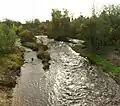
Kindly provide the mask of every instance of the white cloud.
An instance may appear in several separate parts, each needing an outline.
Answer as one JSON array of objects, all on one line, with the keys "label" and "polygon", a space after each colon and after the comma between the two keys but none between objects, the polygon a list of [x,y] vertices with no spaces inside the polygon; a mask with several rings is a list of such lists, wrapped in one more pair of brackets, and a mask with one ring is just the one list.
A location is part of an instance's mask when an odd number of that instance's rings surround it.
[{"label": "white cloud", "polygon": [[[73,12],[75,16],[79,16],[80,12],[85,15],[90,15],[92,10],[93,2],[94,0],[0,0],[0,19],[5,18],[16,20],[22,21],[27,20],[29,20],[35,18],[40,18],[38,19],[43,20],[50,19],[51,15],[51,9],[54,8],[62,9],[63,8],[67,8],[72,14]],[[100,7],[106,4],[119,4],[120,2],[120,0],[95,0],[95,2],[96,7]]]}]

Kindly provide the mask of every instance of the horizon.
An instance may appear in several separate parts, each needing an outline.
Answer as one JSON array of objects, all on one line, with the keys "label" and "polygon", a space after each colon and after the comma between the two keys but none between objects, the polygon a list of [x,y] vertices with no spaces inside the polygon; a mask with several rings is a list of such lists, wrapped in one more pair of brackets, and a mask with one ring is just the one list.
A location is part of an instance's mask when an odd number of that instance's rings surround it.
[{"label": "horizon", "polygon": [[[62,10],[64,8],[68,10],[71,16],[72,14],[74,17],[78,17],[81,14],[85,16],[91,16],[92,12],[93,3],[95,6],[96,11],[98,11],[105,5],[116,5],[120,4],[120,1],[118,0],[86,0],[82,1],[78,0],[65,0],[67,1],[59,0],[57,1],[53,0],[49,1],[51,0],[9,0],[11,1],[5,0],[1,0],[0,2],[2,5],[0,7],[0,11],[1,15],[0,16],[0,20],[7,19],[5,18],[12,20],[23,22],[28,21],[35,19],[39,19],[41,21],[49,20],[51,19],[51,15],[52,9],[56,8],[60,10]],[[5,8],[6,7],[8,8]]]}]

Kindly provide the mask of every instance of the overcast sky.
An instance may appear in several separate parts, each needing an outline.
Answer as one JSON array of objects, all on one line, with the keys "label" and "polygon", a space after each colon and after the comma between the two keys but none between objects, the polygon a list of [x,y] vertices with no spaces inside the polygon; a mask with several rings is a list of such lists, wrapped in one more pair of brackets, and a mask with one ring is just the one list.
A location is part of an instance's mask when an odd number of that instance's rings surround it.
[{"label": "overcast sky", "polygon": [[[79,16],[80,12],[81,13],[84,15],[90,15],[92,10],[93,2],[94,0],[0,0],[0,19],[6,18],[19,21],[31,20],[32,19],[38,18],[43,21],[43,20],[50,19],[51,17],[51,12],[52,8],[56,8],[60,9],[65,8],[69,10],[71,14],[74,14],[74,16]],[[120,0],[95,0],[95,3],[95,4],[97,8],[103,6],[103,5],[114,4],[120,4]]]}]

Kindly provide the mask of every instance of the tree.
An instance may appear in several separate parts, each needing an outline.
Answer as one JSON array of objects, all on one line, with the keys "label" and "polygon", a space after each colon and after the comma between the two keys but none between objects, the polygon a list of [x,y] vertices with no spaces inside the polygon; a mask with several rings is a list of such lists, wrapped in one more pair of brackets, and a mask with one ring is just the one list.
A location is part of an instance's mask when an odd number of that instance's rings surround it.
[{"label": "tree", "polygon": [[52,37],[56,40],[65,40],[66,38],[66,37],[70,36],[70,17],[68,15],[68,11],[65,9],[63,9],[63,14],[60,10],[54,9],[52,11],[52,20],[51,25],[52,23],[52,30],[51,28],[52,32]]},{"label": "tree", "polygon": [[14,31],[11,29],[5,24],[2,24],[1,22],[0,27],[0,52],[3,53],[7,53],[11,51],[12,49],[13,47],[14,49],[16,39],[16,35]]}]

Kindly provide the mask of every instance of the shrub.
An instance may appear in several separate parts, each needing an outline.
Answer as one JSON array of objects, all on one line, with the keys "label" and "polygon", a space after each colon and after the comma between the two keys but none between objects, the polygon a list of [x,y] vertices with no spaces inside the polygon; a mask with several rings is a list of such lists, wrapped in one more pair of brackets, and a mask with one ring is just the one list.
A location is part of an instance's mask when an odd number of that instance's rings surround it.
[{"label": "shrub", "polygon": [[5,24],[0,23],[0,52],[3,53],[7,53],[11,51],[14,47],[15,46],[16,36],[15,32],[11,29]]},{"label": "shrub", "polygon": [[21,39],[21,43],[26,42],[36,42],[36,40],[35,36],[32,34],[33,33],[27,30],[25,30],[21,32],[20,33],[19,35]]},{"label": "shrub", "polygon": [[19,70],[21,66],[23,63],[23,56],[22,58],[23,54],[19,49],[16,51],[14,51],[14,53],[5,54],[1,54],[0,57],[0,63],[1,67],[5,68],[5,70],[9,70],[7,69],[11,70],[15,70],[13,71]]}]

